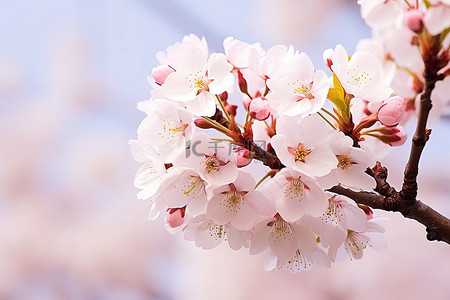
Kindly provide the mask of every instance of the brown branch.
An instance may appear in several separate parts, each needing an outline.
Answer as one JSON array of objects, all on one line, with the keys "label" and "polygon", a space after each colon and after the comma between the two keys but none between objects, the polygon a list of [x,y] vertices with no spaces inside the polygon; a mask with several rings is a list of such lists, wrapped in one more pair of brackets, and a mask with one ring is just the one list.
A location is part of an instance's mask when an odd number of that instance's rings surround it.
[{"label": "brown branch", "polygon": [[375,178],[376,184],[375,190],[377,193],[364,191],[358,192],[345,188],[339,185],[332,187],[329,191],[346,196],[352,199],[357,203],[369,206],[375,209],[380,209],[388,211],[400,212],[404,217],[413,219],[424,225],[426,228],[428,240],[432,240],[443,241],[450,244],[450,220],[420,201],[415,199],[412,201],[402,198],[400,194],[387,182],[388,170],[377,161],[375,168],[366,170],[368,174]]},{"label": "brown branch", "polygon": [[396,192],[389,197],[385,197],[372,192],[356,192],[338,185],[331,188],[329,191],[346,196],[352,199],[357,203],[369,206],[375,209],[380,209],[388,211],[400,212],[404,217],[413,219],[424,225],[426,227],[427,235],[427,239],[431,241],[435,240],[439,241],[443,241],[450,244],[450,220],[444,216],[437,212],[427,205],[418,200],[412,201],[414,202],[404,200],[400,197],[398,192]]},{"label": "brown branch", "polygon": [[254,142],[252,141],[248,141],[243,138],[242,139],[238,139],[235,143],[237,145],[245,148],[249,150],[252,154],[251,153],[252,158],[256,159],[260,161],[265,165],[271,168],[272,169],[281,169],[285,167],[281,162],[277,156],[267,151],[266,151],[260,147]]},{"label": "brown branch", "polygon": [[415,133],[413,137],[412,142],[409,159],[404,172],[404,179],[402,189],[399,194],[403,200],[409,201],[413,201],[416,199],[418,187],[417,183],[417,179],[419,168],[419,162],[422,152],[431,133],[431,129],[426,129],[429,113],[432,107],[431,94],[437,81],[444,79],[444,75],[438,73],[444,63],[443,61],[448,60],[447,55],[439,55],[441,48],[441,44],[435,44],[432,39],[430,43],[425,45],[424,44],[423,59],[425,66],[424,74],[425,86],[420,99],[419,114]]}]

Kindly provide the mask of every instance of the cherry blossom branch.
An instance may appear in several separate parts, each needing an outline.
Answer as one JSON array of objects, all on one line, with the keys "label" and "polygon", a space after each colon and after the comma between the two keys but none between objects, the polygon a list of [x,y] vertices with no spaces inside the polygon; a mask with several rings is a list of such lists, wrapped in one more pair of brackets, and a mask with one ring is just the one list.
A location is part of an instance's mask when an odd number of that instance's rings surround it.
[{"label": "cherry blossom branch", "polygon": [[425,145],[428,140],[431,133],[431,129],[426,129],[429,113],[432,107],[431,94],[435,86],[436,82],[445,78],[445,74],[438,74],[439,71],[448,64],[449,56],[449,50],[442,51],[442,46],[435,37],[429,36],[424,36],[422,47],[423,60],[425,65],[424,76],[424,90],[421,95],[418,120],[415,133],[412,140],[412,144],[409,159],[404,172],[404,179],[401,191],[397,192],[387,181],[388,171],[378,161],[374,169],[368,169],[367,173],[375,179],[376,183],[375,191],[379,194],[371,192],[357,192],[338,186],[331,188],[330,191],[350,197],[357,203],[367,205],[373,208],[400,212],[404,216],[415,220],[426,226],[428,240],[434,240],[443,241],[450,244],[450,220],[417,199],[417,191],[418,189],[417,180],[420,158]]},{"label": "cherry blossom branch", "polygon": [[427,240],[431,240],[443,241],[450,244],[450,220],[419,200],[415,199],[412,201],[404,199],[400,195],[387,181],[388,171],[378,161],[376,165],[373,169],[368,169],[367,173],[375,178],[376,184],[375,191],[378,193],[362,191],[358,192],[342,187],[340,185],[332,187],[329,191],[346,196],[354,200],[356,203],[366,205],[376,209],[380,209],[388,211],[400,212],[404,217],[413,219],[424,225],[427,231]]},{"label": "cherry blossom branch", "polygon": [[423,59],[425,64],[424,78],[425,80],[425,89],[420,98],[419,115],[415,133],[413,137],[409,159],[404,172],[404,181],[400,195],[402,199],[409,201],[413,201],[416,199],[418,186],[417,185],[418,167],[421,154],[431,133],[431,129],[426,129],[429,112],[432,108],[431,95],[437,81],[444,79],[444,75],[437,72],[441,69],[440,62],[440,57],[438,54],[441,47],[433,47],[424,53]]}]

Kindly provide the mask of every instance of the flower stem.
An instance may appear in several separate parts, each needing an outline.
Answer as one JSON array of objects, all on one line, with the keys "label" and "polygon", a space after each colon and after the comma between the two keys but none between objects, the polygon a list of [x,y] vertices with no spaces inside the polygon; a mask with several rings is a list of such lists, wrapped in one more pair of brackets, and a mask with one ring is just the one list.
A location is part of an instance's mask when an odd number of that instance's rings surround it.
[{"label": "flower stem", "polygon": [[216,99],[217,98],[222,110],[224,113],[228,121],[231,123],[231,117],[225,107],[222,100],[221,99],[219,95],[216,95]]},{"label": "flower stem", "polygon": [[218,130],[226,134],[227,134],[231,131],[229,129],[219,123],[214,120],[210,119],[209,117],[203,116],[201,117],[204,119],[214,127]]},{"label": "flower stem", "polygon": [[335,126],[324,116],[319,112],[317,112],[318,115],[332,127],[332,128],[336,130]]}]

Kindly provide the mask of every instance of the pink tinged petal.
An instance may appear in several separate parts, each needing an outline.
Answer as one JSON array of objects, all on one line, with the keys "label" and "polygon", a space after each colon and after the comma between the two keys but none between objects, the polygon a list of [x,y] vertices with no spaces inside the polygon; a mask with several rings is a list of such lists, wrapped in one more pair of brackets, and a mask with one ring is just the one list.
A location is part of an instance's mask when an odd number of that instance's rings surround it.
[{"label": "pink tinged petal", "polygon": [[256,183],[253,175],[245,172],[239,171],[238,175],[236,179],[233,183],[233,184],[238,191],[245,192],[253,191],[254,188]]},{"label": "pink tinged petal", "polygon": [[165,95],[172,100],[179,101],[188,101],[194,99],[197,94],[197,89],[193,82],[196,78],[193,78],[192,74],[185,72],[181,71],[177,71],[170,74],[168,76],[165,80],[165,82],[162,86],[162,89]]},{"label": "pink tinged petal", "polygon": [[302,217],[305,212],[305,210],[303,206],[305,194],[305,186],[301,179],[297,178],[298,179],[293,179],[285,186],[284,193],[282,198],[276,201],[275,205],[277,210],[283,218],[287,221],[292,222],[296,221]]},{"label": "pink tinged petal", "polygon": [[218,245],[222,242],[226,235],[227,227],[226,225],[221,225],[215,224],[211,221],[206,221],[198,227],[198,231],[197,233],[195,242],[196,246],[200,247],[206,250],[212,249]]},{"label": "pink tinged petal", "polygon": [[357,164],[343,170],[339,168],[335,170],[337,179],[342,185],[364,190],[370,190],[374,188],[376,184],[374,179],[366,173],[367,167],[362,166]]},{"label": "pink tinged petal", "polygon": [[159,156],[158,152],[154,149],[152,145],[146,143],[140,142],[137,140],[130,140],[129,143],[131,152],[133,157],[137,162],[144,163],[148,162],[152,157],[155,158]]},{"label": "pink tinged petal", "polygon": [[260,253],[264,251],[269,246],[268,237],[271,227],[267,225],[272,221],[275,219],[271,218],[269,218],[262,221],[255,226],[251,235],[251,241],[249,250],[249,254],[251,255],[255,255]]},{"label": "pink tinged petal", "polygon": [[271,200],[262,193],[258,191],[251,191],[245,195],[244,196],[244,200],[247,204],[249,206],[256,212],[260,215],[267,216],[275,215],[276,211],[273,201]]},{"label": "pink tinged petal", "polygon": [[299,248],[305,253],[307,254],[317,248],[317,243],[316,238],[314,234],[311,230],[311,229],[300,223],[293,223],[295,224],[291,224],[291,227],[292,231],[296,238],[298,243],[297,246]]},{"label": "pink tinged petal", "polygon": [[156,203],[154,201],[151,206],[150,211],[148,218],[150,221],[154,221],[158,217],[160,212],[159,211],[156,207]]},{"label": "pink tinged petal", "polygon": [[187,205],[193,201],[198,201],[203,202],[202,204],[194,202],[193,208],[201,210],[206,206],[207,198],[205,188],[205,183],[195,171],[187,169],[174,169],[165,179],[162,184],[162,191],[159,201],[172,208],[181,207]]},{"label": "pink tinged petal", "polygon": [[279,259],[284,260],[288,260],[296,251],[298,246],[298,242],[291,229],[291,225],[284,220],[280,219],[275,221],[272,226],[270,230],[268,239],[269,241],[269,246],[271,250]]},{"label": "pink tinged petal", "polygon": [[325,247],[329,247],[336,248],[336,249],[344,243],[347,237],[347,229],[345,229],[339,226],[328,226],[328,228],[323,230],[323,233],[319,235],[321,242],[321,244]]},{"label": "pink tinged petal", "polygon": [[450,7],[446,5],[437,5],[429,8],[427,10],[423,20],[426,27],[430,34],[434,35],[438,35],[446,28],[450,27]]},{"label": "pink tinged petal", "polygon": [[239,230],[236,229],[232,226],[228,225],[227,228],[227,240],[230,247],[234,250],[238,250],[244,247],[244,248],[248,248],[249,246],[250,235],[249,231]]},{"label": "pink tinged petal", "polygon": [[332,170],[336,168],[338,162],[334,154],[328,146],[324,145],[317,145],[312,149],[310,154],[307,157],[305,163],[300,162],[298,161],[294,166],[294,168],[302,169],[314,176],[323,176],[327,174]]},{"label": "pink tinged petal", "polygon": [[218,170],[217,171],[208,173],[206,172],[202,173],[208,182],[214,185],[222,185],[232,183],[236,178],[238,174],[238,169],[235,163],[234,162],[230,162],[224,166],[220,166]]},{"label": "pink tinged petal", "polygon": [[277,109],[278,114],[280,115],[295,116],[308,114],[311,109],[311,102],[309,99],[305,98],[304,99],[296,101],[297,102],[286,102],[281,103]]},{"label": "pink tinged petal", "polygon": [[298,249],[297,249],[294,254],[287,262],[282,265],[279,266],[280,269],[285,269],[290,271],[294,273],[298,273],[304,271],[309,271],[312,267],[312,261],[308,256],[310,255],[305,255],[305,254],[302,250]]},{"label": "pink tinged petal", "polygon": [[238,192],[229,190],[213,197],[209,202],[207,209],[207,218],[212,220],[217,224],[222,225],[227,223],[231,221],[236,215],[238,211],[242,208],[243,202],[242,196]]},{"label": "pink tinged petal", "polygon": [[363,210],[362,210],[356,206],[349,204],[344,204],[344,212],[346,216],[346,227],[351,230],[361,232],[366,231],[368,227],[366,215]]},{"label": "pink tinged petal", "polygon": [[325,268],[329,268],[331,267],[331,263],[330,259],[323,250],[317,249],[319,250],[312,251],[310,254],[310,256],[312,260],[315,265],[319,265]]},{"label": "pink tinged petal", "polygon": [[231,221],[231,223],[236,229],[241,230],[249,230],[254,226],[258,219],[258,215],[255,210],[253,210],[244,200],[239,210]]},{"label": "pink tinged petal", "polygon": [[317,217],[323,214],[323,212],[327,209],[328,201],[325,193],[321,187],[314,181],[305,181],[308,187],[305,191],[305,196],[304,207],[307,213],[313,217]]},{"label": "pink tinged petal", "polygon": [[264,264],[264,270],[267,271],[271,271],[275,269],[277,265],[277,257],[272,253],[270,251],[266,257]]},{"label": "pink tinged petal", "polygon": [[229,75],[233,68],[233,67],[227,60],[227,59],[224,54],[220,53],[212,53],[208,61],[208,68],[207,66],[208,74],[208,78],[216,80],[220,80],[220,79]]},{"label": "pink tinged petal", "polygon": [[218,95],[228,90],[233,87],[234,82],[234,78],[233,74],[230,73],[225,76],[221,78],[219,78],[215,80],[209,84],[209,92],[212,94]]},{"label": "pink tinged petal", "polygon": [[363,255],[363,250],[369,246],[369,238],[363,234],[352,231],[349,231],[346,242],[344,244],[345,249],[349,255],[351,257],[349,258],[361,259]]},{"label": "pink tinged petal", "polygon": [[213,95],[208,92],[204,91],[203,91],[198,95],[194,97],[193,96],[193,100],[185,102],[185,104],[188,110],[192,113],[199,116],[212,116],[215,114],[216,110],[216,99]]},{"label": "pink tinged petal", "polygon": [[295,159],[293,155],[288,151],[288,139],[284,136],[278,134],[274,136],[273,135],[271,142],[271,144],[281,162],[286,166],[289,167],[294,165]]}]

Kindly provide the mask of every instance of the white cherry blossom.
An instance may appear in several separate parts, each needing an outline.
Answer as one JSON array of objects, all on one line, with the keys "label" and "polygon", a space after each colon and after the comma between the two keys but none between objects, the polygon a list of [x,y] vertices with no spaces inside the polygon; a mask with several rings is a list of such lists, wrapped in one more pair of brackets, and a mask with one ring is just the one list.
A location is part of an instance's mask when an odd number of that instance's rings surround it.
[{"label": "white cherry blossom", "polygon": [[267,271],[273,271],[286,270],[291,272],[295,274],[300,272],[309,271],[312,267],[312,265],[319,265],[326,268],[330,268],[331,264],[330,260],[325,252],[321,249],[317,247],[315,250],[306,252],[301,249],[297,249],[294,255],[287,261],[283,261],[279,259],[270,252],[267,257],[263,268]]},{"label": "white cherry blossom", "polygon": [[136,140],[131,140],[129,144],[134,159],[138,162],[143,164],[136,173],[134,181],[134,186],[141,190],[137,195],[137,199],[147,200],[151,201],[151,205],[149,219],[155,219],[159,214],[156,205],[156,200],[158,196],[159,188],[163,177],[167,172],[164,164],[158,157],[158,153],[153,149],[151,145],[141,143]]},{"label": "white cherry blossom", "polygon": [[233,65],[234,68],[239,69],[248,68],[250,65],[250,57],[252,52],[255,52],[255,55],[264,53],[264,51],[261,47],[259,43],[251,44],[235,39],[232,37],[226,37],[223,43],[225,54],[227,58],[229,63]]},{"label": "white cherry blossom", "polygon": [[272,77],[267,80],[267,85],[272,92],[267,97],[272,107],[277,111],[279,115],[287,115],[292,116],[299,115],[304,116],[319,111],[324,105],[329,89],[329,81],[324,71],[320,70],[316,71],[310,58],[304,53],[296,53],[293,55],[288,55],[284,58],[283,62],[278,65],[279,71]]},{"label": "white cherry blossom", "polygon": [[305,214],[316,216],[318,216],[324,212],[327,205],[327,199],[324,192],[315,179],[303,173],[290,169],[285,168],[279,172],[271,179],[266,183],[263,190],[265,195],[271,199],[275,199],[275,206],[278,212],[284,220],[291,222],[297,221]]},{"label": "white cherry blossom", "polygon": [[433,6],[427,9],[424,17],[424,24],[430,34],[434,35],[438,35],[446,29],[450,27],[450,1],[440,0],[433,0],[429,1]]},{"label": "white cherry blossom", "polygon": [[156,147],[161,160],[170,163],[174,157],[185,150],[187,141],[192,137],[195,126],[193,122],[193,117],[191,113],[185,109],[173,103],[166,100],[151,100],[149,109],[150,113],[141,123],[138,128],[138,139],[141,143],[150,144]]},{"label": "white cherry blossom", "polygon": [[338,184],[355,189],[372,190],[375,186],[375,180],[366,173],[367,168],[374,166],[375,162],[371,154],[361,148],[353,147],[353,141],[350,137],[346,136],[341,132],[335,132],[329,136],[329,145],[336,157],[337,161],[337,168],[333,169],[330,173],[318,179],[319,183],[324,187],[331,187]]},{"label": "white cherry blossom", "polygon": [[243,172],[239,172],[236,180],[229,184],[221,186],[213,190],[213,195],[208,204],[207,213],[207,217],[212,220],[217,224],[223,225],[229,223],[239,230],[250,230],[259,218],[260,215],[267,216],[275,214],[275,209],[268,199],[260,192],[254,190],[255,182],[253,175]]},{"label": "white cherry blossom", "polygon": [[337,45],[330,57],[332,63],[331,68],[336,76],[337,76],[345,91],[355,97],[369,101],[373,101],[378,102],[386,99],[392,94],[392,90],[387,85],[381,81],[380,74],[380,65],[375,56],[368,52],[362,51],[356,51],[350,59],[347,52],[342,45]]},{"label": "white cherry blossom", "polygon": [[315,248],[316,244],[316,239],[312,231],[302,224],[297,222],[287,222],[277,215],[276,217],[268,218],[258,223],[254,228],[251,237],[251,242],[249,252],[252,255],[258,254],[268,248],[282,263],[286,262],[295,255],[298,248],[303,249],[308,252]]},{"label": "white cherry blossom", "polygon": [[361,7],[361,15],[368,25],[374,29],[384,29],[397,26],[402,23],[403,15],[406,10],[407,6],[403,0],[358,0],[357,2]]},{"label": "white cherry blossom", "polygon": [[207,183],[205,181],[198,172],[193,169],[180,167],[171,167],[160,183],[158,199],[157,200],[157,206],[159,209],[174,208],[181,208],[187,206],[187,213],[193,215],[197,215],[205,212],[208,199],[206,188]]},{"label": "white cherry blossom", "polygon": [[344,196],[338,195],[334,195],[328,194],[328,207],[319,218],[307,217],[304,222],[319,236],[321,244],[324,248],[332,247],[337,248],[344,243],[347,237],[348,231],[349,230],[360,232],[367,230],[368,226],[367,219],[364,211],[357,207],[354,201]]},{"label": "white cherry blossom", "polygon": [[228,145],[219,141],[212,141],[206,134],[200,133],[193,134],[193,136],[185,152],[173,159],[173,165],[176,167],[184,167],[191,168],[197,171],[200,175],[208,184],[217,185],[223,185],[231,183],[235,180],[238,174],[238,169],[236,162],[235,154]]},{"label": "white cherry blossom", "polygon": [[213,53],[209,58],[206,64],[200,65],[190,66],[184,69],[176,69],[176,71],[168,75],[162,87],[165,94],[168,98],[177,101],[184,101],[187,108],[194,114],[199,115],[211,116],[215,113],[216,107],[216,95],[223,93],[233,85],[234,77],[231,73],[233,66],[229,64],[224,54]]},{"label": "white cherry blossom", "polygon": [[237,250],[241,248],[249,248],[250,231],[240,230],[235,228],[229,223],[220,225],[215,223],[211,220],[207,219],[205,215],[199,215],[188,221],[183,230],[185,233],[185,239],[192,241],[195,241],[196,246],[206,250],[212,249],[220,244],[223,240],[227,241],[229,245],[233,250]]},{"label": "white cherry blossom", "polygon": [[272,146],[275,150],[277,155],[283,164],[290,168],[298,171],[307,173],[313,176],[323,176],[329,173],[333,169],[337,168],[338,162],[328,143],[328,136],[333,130],[324,122],[317,117],[313,115],[300,120],[286,116],[278,118],[276,126],[276,130],[277,134],[272,138]]},{"label": "white cherry blossom", "polygon": [[363,251],[367,248],[373,248],[374,250],[381,251],[387,248],[386,242],[382,234],[384,232],[384,228],[379,225],[377,220],[375,218],[368,221],[366,231],[360,232],[353,230],[348,230],[346,239],[343,244],[338,247],[333,246],[335,245],[330,246],[328,253],[330,259],[334,262],[342,261],[349,257],[352,259],[361,259],[363,256]]}]

